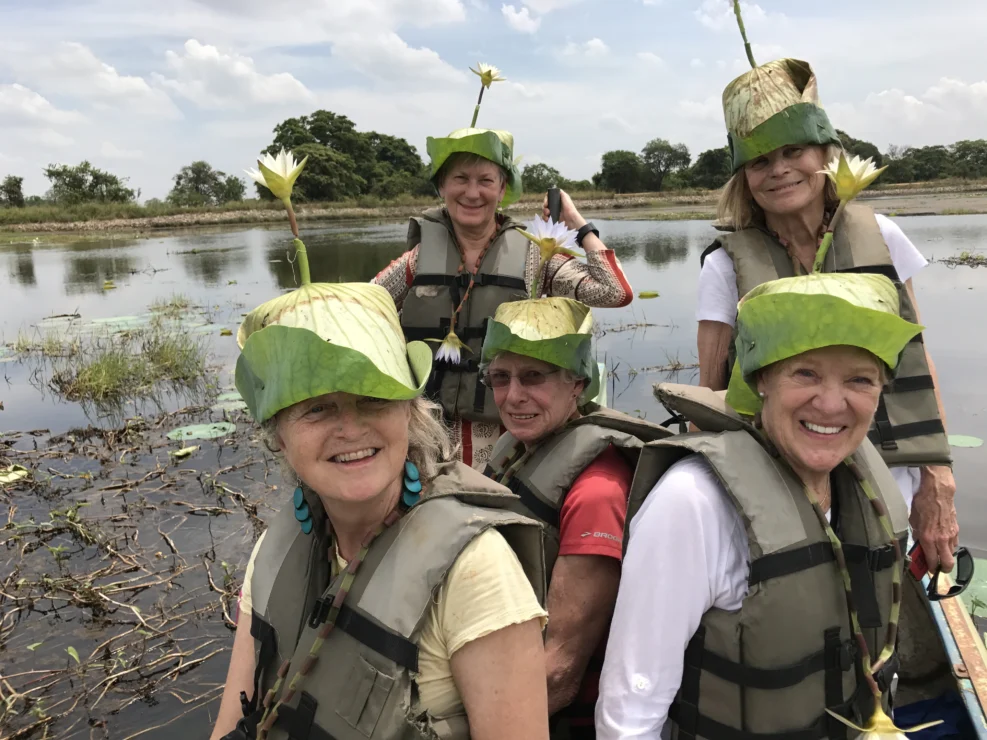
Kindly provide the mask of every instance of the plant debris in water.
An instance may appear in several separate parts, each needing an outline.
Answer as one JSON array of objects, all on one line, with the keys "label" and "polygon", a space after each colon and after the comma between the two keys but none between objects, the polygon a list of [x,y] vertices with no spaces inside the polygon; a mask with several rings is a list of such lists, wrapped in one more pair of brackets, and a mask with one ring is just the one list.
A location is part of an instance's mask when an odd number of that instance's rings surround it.
[{"label": "plant debris in water", "polygon": [[19,473],[0,485],[0,708],[0,736],[7,738],[115,738],[199,736],[214,720],[228,662],[242,569],[260,532],[278,505],[278,465],[255,434],[237,433],[199,444],[178,457],[165,432],[178,424],[212,424],[215,413],[204,407],[192,407],[148,419],[135,417],[117,429],[84,428],[53,436],[43,431],[6,433],[0,437],[0,471]]},{"label": "plant debris in water", "polygon": [[965,250],[960,255],[946,258],[941,261],[945,264],[952,267],[959,266],[965,266],[974,267],[987,266],[987,255],[976,253],[971,253]]}]

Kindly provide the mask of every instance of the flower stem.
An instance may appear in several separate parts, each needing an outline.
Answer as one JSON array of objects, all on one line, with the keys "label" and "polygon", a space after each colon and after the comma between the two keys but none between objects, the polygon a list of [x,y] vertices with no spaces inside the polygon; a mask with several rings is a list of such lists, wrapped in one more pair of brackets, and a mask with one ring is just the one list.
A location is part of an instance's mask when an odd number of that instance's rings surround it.
[{"label": "flower stem", "polygon": [[739,0],[734,0],[734,10],[743,40],[747,57],[752,68],[756,68],[757,66],[753,56],[752,49],[747,37],[746,32],[741,13],[740,3]]},{"label": "flower stem", "polygon": [[482,100],[485,87],[481,83],[481,87],[476,106],[475,107],[471,123],[469,128],[473,128],[475,127]]},{"label": "flower stem", "polygon": [[848,201],[841,200],[836,211],[833,216],[821,243],[817,251],[812,270],[813,273],[821,273],[827,255],[833,241],[835,228]]},{"label": "flower stem", "polygon": [[307,254],[307,250],[304,244],[300,239],[297,238],[292,242],[296,249],[296,257],[299,269],[300,284],[303,286],[311,283],[310,269]]},{"label": "flower stem", "polygon": [[286,198],[283,202],[286,209],[292,233],[295,239],[300,239],[299,234],[296,217],[290,200]]}]

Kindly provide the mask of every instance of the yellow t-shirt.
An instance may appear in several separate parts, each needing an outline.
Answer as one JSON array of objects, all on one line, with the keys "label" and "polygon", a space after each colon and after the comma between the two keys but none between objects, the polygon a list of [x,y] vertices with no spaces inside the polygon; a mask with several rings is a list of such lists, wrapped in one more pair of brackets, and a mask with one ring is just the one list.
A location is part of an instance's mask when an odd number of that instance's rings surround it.
[{"label": "yellow t-shirt", "polygon": [[[419,638],[419,674],[416,679],[422,706],[434,716],[442,716],[463,711],[462,701],[452,675],[450,658],[467,643],[503,628],[538,618],[545,627],[548,614],[539,604],[516,555],[499,532],[491,528],[475,538],[463,551],[448,572],[445,580],[436,593]],[[251,609],[250,583],[254,561],[263,539],[263,535],[255,547],[247,566],[240,602],[241,613]],[[337,561],[343,568],[347,564],[337,557]]]}]

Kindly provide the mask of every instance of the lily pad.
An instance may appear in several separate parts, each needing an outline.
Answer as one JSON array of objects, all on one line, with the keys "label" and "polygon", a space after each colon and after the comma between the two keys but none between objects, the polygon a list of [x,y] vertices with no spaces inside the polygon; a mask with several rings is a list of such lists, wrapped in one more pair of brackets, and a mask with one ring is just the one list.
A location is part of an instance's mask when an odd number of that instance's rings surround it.
[{"label": "lily pad", "polygon": [[5,485],[11,484],[29,477],[30,471],[25,467],[18,465],[10,465],[5,467],[0,467],[0,484]]},{"label": "lily pad", "polygon": [[225,436],[232,433],[236,430],[236,425],[228,422],[214,422],[216,423],[194,425],[177,428],[168,433],[167,437],[172,440],[207,439],[213,439]]},{"label": "lily pad", "polygon": [[659,292],[655,291],[641,291],[637,294],[639,299],[651,299],[655,298],[660,297]]},{"label": "lily pad", "polygon": [[984,444],[984,440],[976,437],[965,435],[948,435],[949,446],[963,448],[976,448],[980,447]]},{"label": "lily pad", "polygon": [[93,319],[90,323],[94,326],[112,329],[130,329],[148,324],[152,317],[149,315],[129,316],[119,316]]},{"label": "lily pad", "polygon": [[217,396],[216,401],[218,402],[243,401],[241,394],[235,390],[227,391],[222,393]]}]

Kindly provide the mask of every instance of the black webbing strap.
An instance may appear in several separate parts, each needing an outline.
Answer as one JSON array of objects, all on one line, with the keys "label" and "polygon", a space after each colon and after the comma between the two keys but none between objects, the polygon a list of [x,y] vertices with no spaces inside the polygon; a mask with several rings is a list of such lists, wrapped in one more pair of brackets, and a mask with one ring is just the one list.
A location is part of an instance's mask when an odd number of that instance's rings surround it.
[{"label": "black webbing strap", "polygon": [[916,376],[903,377],[892,379],[889,384],[883,387],[883,393],[898,393],[929,390],[934,390],[935,386],[934,381],[931,375],[920,375]]},{"label": "black webbing strap", "polygon": [[[770,669],[757,668],[732,661],[709,651],[705,651],[702,658],[702,670],[729,682],[751,689],[778,690],[796,685],[815,673],[829,670],[832,648],[827,643],[823,649],[799,662],[782,668]],[[852,643],[846,642],[840,645],[840,659],[845,671],[852,667]]]},{"label": "black webbing strap", "polygon": [[[879,445],[881,449],[890,451],[897,450],[898,446],[895,437],[895,430],[890,421],[886,406],[884,394],[882,392],[874,418],[873,427],[869,432],[869,436],[875,445]],[[873,439],[876,434],[877,440]]]},{"label": "black webbing strap", "polygon": [[[835,561],[835,555],[829,542],[819,542],[794,550],[776,553],[758,558],[751,563],[748,582],[750,586],[775,578],[799,572],[826,563]],[[874,548],[852,544],[843,544],[842,547],[848,564],[861,564],[873,573],[892,567],[895,562],[895,554],[892,544]]]},{"label": "black webbing strap", "polygon": [[[861,551],[854,559],[847,557],[847,570],[850,577],[854,603],[860,626],[864,628],[879,628],[883,625],[878,603],[874,575],[869,563],[869,552],[866,547],[858,546]],[[891,563],[894,556],[891,552]],[[890,545],[886,549],[891,550]]]},{"label": "black webbing strap", "polygon": [[902,283],[893,264],[886,265],[876,265],[856,266],[840,270],[833,271],[837,273],[878,274],[883,275],[891,280],[895,283]]},{"label": "black webbing strap", "polygon": [[670,717],[678,724],[680,740],[694,740],[698,734],[707,737],[720,737],[702,732],[699,727],[702,718],[699,712],[700,684],[704,658],[708,654],[705,649],[705,628],[701,625],[689,642],[684,655],[683,674],[679,694],[670,708]]},{"label": "black webbing strap", "polygon": [[877,684],[882,693],[890,691],[892,682],[895,674],[899,672],[900,666],[900,660],[897,652],[894,652],[886,662],[874,675]]},{"label": "black webbing strap", "polygon": [[[894,437],[898,439],[903,439],[921,436],[945,433],[944,425],[940,419],[933,419],[923,421],[915,422],[894,426]],[[878,430],[873,428],[869,431],[868,436],[871,442],[876,445],[881,444],[882,440]],[[894,442],[894,446],[886,449],[897,449],[897,444]],[[879,405],[879,409],[883,402],[883,395],[882,400]]]},{"label": "black webbing strap", "polygon": [[520,497],[521,501],[537,519],[551,526],[559,527],[559,514],[557,510],[537,497],[518,477],[514,476],[505,484],[511,491]]},{"label": "black webbing strap", "polygon": [[261,642],[253,679],[253,696],[248,701],[245,692],[240,691],[240,700],[244,718],[258,710],[261,677],[264,671],[274,659],[277,653],[277,643],[276,632],[272,626],[267,622],[257,612],[251,610],[251,621],[250,634],[255,640]]},{"label": "black webbing strap", "polygon": [[[480,380],[478,374],[475,384],[473,407],[474,413],[482,414],[486,404],[487,392],[487,388]],[[482,326],[477,328],[481,333],[481,337],[485,337],[487,328],[490,318],[488,317],[482,321]],[[477,372],[479,372],[479,358],[474,360],[477,364]]]},{"label": "black webbing strap", "polygon": [[[384,657],[412,672],[418,673],[418,648],[416,644],[382,627],[348,605],[342,604],[334,627],[340,629],[362,644]],[[313,629],[327,620],[332,604],[333,596],[317,599],[309,623]]]},{"label": "black webbing strap", "polygon": [[[448,363],[437,363],[433,361],[432,366],[432,371],[426,385],[424,392],[425,398],[438,402],[442,383],[446,369],[449,367]],[[451,328],[451,319],[444,318],[439,321],[438,328],[438,333],[440,338],[444,338]],[[410,342],[406,328],[405,333]]]},{"label": "black webbing strap", "polygon": [[[843,673],[853,668],[854,664],[853,655],[846,649],[846,644],[841,641],[839,627],[824,630],[824,653],[826,657],[826,664],[824,676],[824,695],[825,705],[835,711],[844,703],[843,690]],[[827,735],[832,740],[844,740],[847,736],[847,727],[828,714],[824,714],[824,719]]]},{"label": "black webbing strap", "polygon": [[818,542],[795,550],[770,554],[754,560],[750,566],[749,587],[770,579],[793,574],[826,563],[834,561],[835,555],[830,542]]},{"label": "black webbing strap", "polygon": [[670,706],[669,718],[679,726],[679,737],[683,740],[693,740],[697,736],[714,740],[822,740],[839,737],[829,734],[827,721],[830,719],[828,714],[821,716],[809,726],[804,729],[769,733],[757,733],[740,730],[718,722],[708,717],[697,714],[694,726],[695,732],[687,734],[683,729],[682,719],[689,707],[677,701]]},{"label": "black webbing strap", "polygon": [[711,245],[706,248],[701,254],[700,259],[700,263],[701,269],[704,265],[705,259],[713,252],[721,248],[721,244],[717,241],[714,241]]},{"label": "black webbing strap", "polygon": [[[436,274],[417,274],[411,286],[441,286],[456,290],[457,294],[460,289],[464,291],[470,284],[470,275],[467,271],[456,275]],[[473,287],[501,287],[515,290],[526,291],[527,287],[524,279],[512,276],[480,272],[473,277]]]},{"label": "black webbing strap", "polygon": [[453,365],[446,363],[441,363],[444,372],[457,373],[479,373],[479,359],[471,359],[462,361],[457,365]]},{"label": "black webbing strap", "polygon": [[318,703],[308,692],[302,692],[300,698],[298,708],[283,706],[279,708],[275,725],[287,732],[290,740],[336,740],[333,736],[314,722],[315,713]]}]

